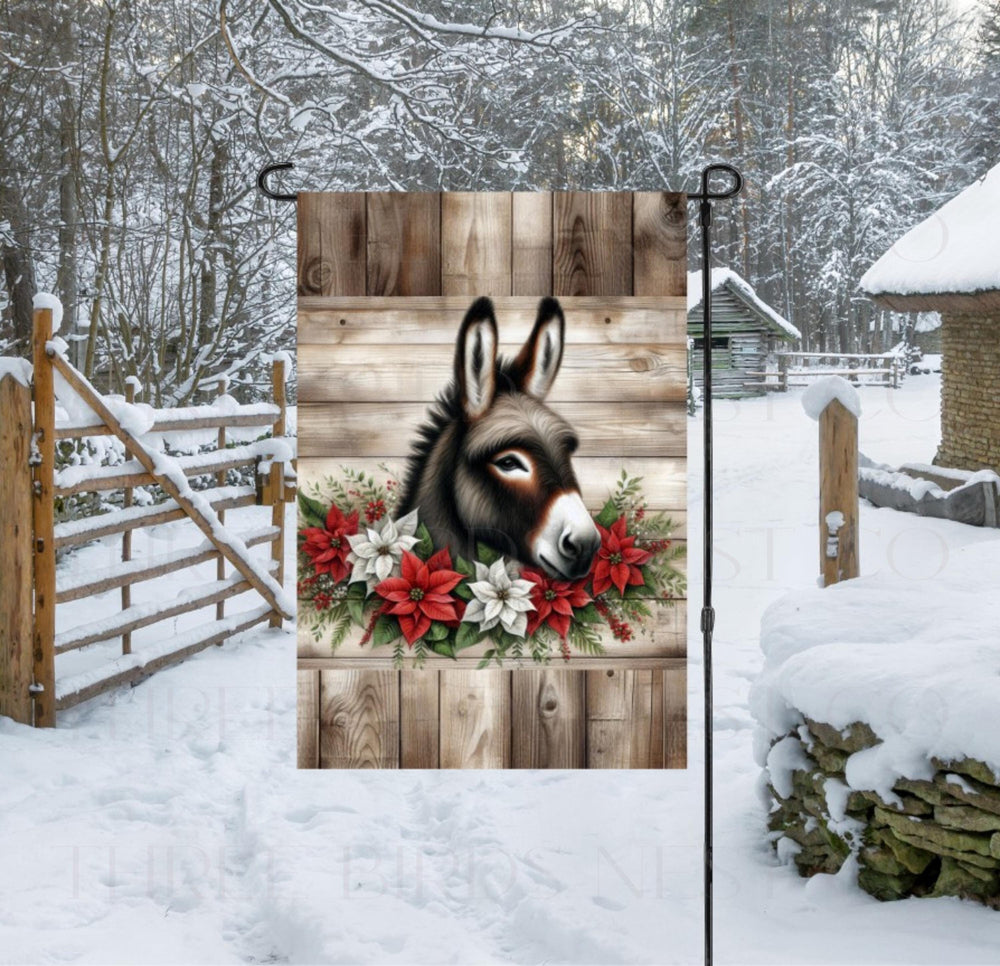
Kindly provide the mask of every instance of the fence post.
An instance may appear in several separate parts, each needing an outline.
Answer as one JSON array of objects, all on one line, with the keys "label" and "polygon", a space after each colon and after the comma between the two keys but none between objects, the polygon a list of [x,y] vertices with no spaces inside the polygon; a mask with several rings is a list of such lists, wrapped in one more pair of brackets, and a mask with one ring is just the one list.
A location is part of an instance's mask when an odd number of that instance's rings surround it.
[{"label": "fence post", "polygon": [[788,392],[788,379],[789,359],[787,355],[779,353],[778,356],[779,378],[780,392]]},{"label": "fence post", "polygon": [[824,587],[840,581],[857,577],[859,573],[858,538],[858,418],[835,397],[826,406],[819,416],[819,461],[820,483],[819,517],[820,533],[820,564]]},{"label": "fence post", "polygon": [[52,339],[52,309],[36,309],[33,320],[34,408],[34,439],[38,452],[33,471],[34,588],[35,592],[33,644],[34,708],[34,724],[39,727],[54,727],[56,723],[56,706],[54,653],[56,577],[55,572],[54,517],[55,401],[53,369],[45,344]]},{"label": "fence post", "polygon": [[[132,530],[125,530],[122,535],[122,553],[121,558],[123,562],[131,561],[132,543]],[[126,584],[121,587],[121,607],[123,611],[128,609],[131,605],[131,585]],[[135,383],[129,379],[125,386],[125,400],[127,404],[133,404],[135,400]],[[122,636],[122,655],[131,654],[131,632],[125,632]],[[133,503],[133,489],[125,486],[123,494],[123,509],[131,507]]]},{"label": "fence post", "polygon": [[32,553],[32,486],[30,461],[32,436],[31,393],[27,384],[10,373],[0,378],[0,545],[3,549],[4,576],[0,583],[0,714],[24,724],[32,724],[32,700],[29,688],[33,679],[32,632],[33,576]]},{"label": "fence post", "polygon": [[[227,375],[221,375],[217,384],[216,400],[220,399],[228,392],[229,380]],[[224,424],[219,426],[217,434],[217,451],[226,449],[227,441],[226,428]],[[220,553],[217,563],[217,579],[222,582],[226,577],[226,560]],[[220,600],[216,605],[216,621],[224,620],[225,612],[225,600]],[[216,472],[215,483],[218,488],[225,485],[227,475],[225,471]],[[220,523],[225,523],[225,510],[221,508],[218,512]]]},{"label": "fence post", "polygon": [[[275,578],[280,585],[284,586],[285,523],[286,518],[285,505],[285,466],[284,461],[274,460],[271,465],[269,481],[272,509],[272,526],[277,526],[279,530],[277,538],[271,545],[271,559],[277,563]],[[279,409],[279,414],[272,427],[272,438],[276,439],[283,438],[286,433],[286,357],[280,352],[274,358],[272,364],[272,384],[274,401]],[[269,622],[269,626],[279,628],[282,624],[281,614],[274,613]]]}]

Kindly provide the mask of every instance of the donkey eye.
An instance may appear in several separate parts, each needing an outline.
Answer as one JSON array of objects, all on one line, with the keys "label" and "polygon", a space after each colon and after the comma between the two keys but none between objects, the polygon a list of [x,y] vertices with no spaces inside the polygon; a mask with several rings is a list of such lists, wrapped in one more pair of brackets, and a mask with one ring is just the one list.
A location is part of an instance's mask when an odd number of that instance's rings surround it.
[{"label": "donkey eye", "polygon": [[518,470],[527,472],[527,468],[524,464],[518,457],[511,455],[506,455],[494,461],[494,465],[500,469],[507,472]]},{"label": "donkey eye", "polygon": [[515,479],[529,479],[532,471],[530,459],[523,453],[515,450],[505,450],[497,454],[491,461],[491,467],[498,475]]}]

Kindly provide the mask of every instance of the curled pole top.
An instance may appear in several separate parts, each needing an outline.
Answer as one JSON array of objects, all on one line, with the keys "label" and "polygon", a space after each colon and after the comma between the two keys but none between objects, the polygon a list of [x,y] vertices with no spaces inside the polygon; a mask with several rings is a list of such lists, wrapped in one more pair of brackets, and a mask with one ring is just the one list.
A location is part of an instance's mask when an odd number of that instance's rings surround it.
[{"label": "curled pole top", "polygon": [[[707,202],[730,199],[741,193],[744,187],[744,178],[741,172],[732,165],[722,162],[712,162],[701,171],[700,192],[689,194],[688,199],[695,201]],[[711,187],[711,182],[715,174],[724,174],[729,176],[730,184],[725,190],[713,191]]]},{"label": "curled pole top", "polygon": [[288,201],[295,202],[298,194],[277,192],[271,189],[268,183],[269,176],[274,172],[294,169],[294,164],[290,161],[274,162],[263,166],[258,174],[256,183],[259,191],[270,199],[277,201]]}]

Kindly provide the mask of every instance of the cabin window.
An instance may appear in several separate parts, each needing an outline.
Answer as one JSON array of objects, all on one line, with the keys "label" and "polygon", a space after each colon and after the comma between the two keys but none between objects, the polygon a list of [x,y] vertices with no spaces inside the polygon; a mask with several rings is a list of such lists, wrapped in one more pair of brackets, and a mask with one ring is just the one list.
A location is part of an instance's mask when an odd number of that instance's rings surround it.
[{"label": "cabin window", "polygon": [[[730,339],[727,337],[716,337],[712,336],[711,344],[712,350],[728,350],[730,347]],[[693,344],[694,351],[704,351],[704,337],[694,337]]]}]

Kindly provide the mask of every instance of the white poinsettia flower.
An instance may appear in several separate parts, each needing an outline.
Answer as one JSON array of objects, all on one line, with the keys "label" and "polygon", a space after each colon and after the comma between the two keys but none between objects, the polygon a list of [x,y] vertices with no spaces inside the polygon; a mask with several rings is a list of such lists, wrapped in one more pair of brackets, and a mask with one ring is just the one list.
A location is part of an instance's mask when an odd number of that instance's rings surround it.
[{"label": "white poinsettia flower", "polygon": [[399,571],[403,552],[412,549],[419,541],[415,534],[418,522],[416,509],[397,520],[385,519],[380,528],[368,527],[364,531],[347,537],[351,547],[346,559],[353,567],[350,582],[366,582],[369,593],[373,591],[376,585]]},{"label": "white poinsettia flower", "polygon": [[489,630],[499,624],[513,636],[525,637],[527,625],[527,612],[535,609],[530,599],[534,583],[517,577],[518,571],[504,558],[500,558],[488,567],[480,562],[475,563],[477,581],[467,584],[475,599],[468,602],[463,618],[463,622],[478,623],[481,630]]}]

